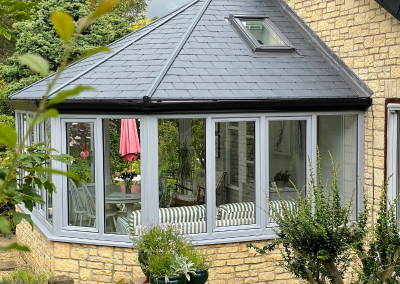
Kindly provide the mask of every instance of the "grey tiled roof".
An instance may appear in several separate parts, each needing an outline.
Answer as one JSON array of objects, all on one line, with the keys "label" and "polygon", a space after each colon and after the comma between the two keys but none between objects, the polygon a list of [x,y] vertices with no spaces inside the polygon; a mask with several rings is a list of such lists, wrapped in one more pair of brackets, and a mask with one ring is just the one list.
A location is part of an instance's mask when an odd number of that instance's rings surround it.
[{"label": "grey tiled roof", "polygon": [[[53,92],[68,89],[80,84],[86,84],[95,87],[96,91],[82,93],[72,100],[90,99],[95,100],[141,100],[145,96],[149,96],[153,100],[192,100],[273,99],[358,98],[370,97],[372,93],[366,86],[354,87],[364,83],[340,61],[335,63],[328,56],[333,51],[319,52],[299,30],[299,26],[291,23],[271,0],[199,0],[186,7],[152,23],[144,28],[125,37],[110,45],[113,54],[98,54],[78,62],[66,69],[53,89]],[[277,57],[257,56],[251,52],[225,19],[231,14],[264,14],[269,16],[271,20],[295,47],[301,57]],[[12,95],[11,99],[40,99],[44,94],[48,78]],[[329,49],[322,44],[323,49]]]}]

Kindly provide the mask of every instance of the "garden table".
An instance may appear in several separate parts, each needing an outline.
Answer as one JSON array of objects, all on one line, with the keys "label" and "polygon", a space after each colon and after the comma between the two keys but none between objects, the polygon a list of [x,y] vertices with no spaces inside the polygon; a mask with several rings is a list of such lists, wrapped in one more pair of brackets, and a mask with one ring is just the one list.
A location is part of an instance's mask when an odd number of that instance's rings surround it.
[{"label": "garden table", "polygon": [[129,217],[133,210],[132,210],[134,203],[137,203],[141,201],[141,189],[140,185],[132,185],[131,188],[131,193],[126,193],[125,190],[125,186],[123,185],[106,185],[105,199],[105,203],[114,204],[125,204],[127,208],[127,217],[128,215]]}]

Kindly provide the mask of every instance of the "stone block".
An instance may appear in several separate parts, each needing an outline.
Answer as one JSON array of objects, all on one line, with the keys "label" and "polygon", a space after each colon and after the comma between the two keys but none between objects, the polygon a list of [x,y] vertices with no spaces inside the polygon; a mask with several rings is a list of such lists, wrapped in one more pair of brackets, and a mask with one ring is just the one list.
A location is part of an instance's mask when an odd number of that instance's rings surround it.
[{"label": "stone block", "polygon": [[61,259],[55,259],[55,270],[69,272],[78,272],[78,261],[73,260]]},{"label": "stone block", "polygon": [[73,278],[63,275],[65,276],[57,276],[53,277],[48,280],[48,284],[74,284],[74,282]]}]

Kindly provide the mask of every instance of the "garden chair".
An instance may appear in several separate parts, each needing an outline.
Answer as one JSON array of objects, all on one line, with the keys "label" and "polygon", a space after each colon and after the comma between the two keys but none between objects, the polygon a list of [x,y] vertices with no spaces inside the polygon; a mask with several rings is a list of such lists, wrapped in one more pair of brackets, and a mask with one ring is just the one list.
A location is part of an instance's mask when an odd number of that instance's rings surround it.
[{"label": "garden chair", "polygon": [[82,195],[78,190],[78,189],[72,179],[68,179],[69,186],[69,190],[72,201],[72,209],[75,214],[75,218],[74,225],[76,225],[78,218],[80,214],[80,226],[82,226],[83,218],[88,212],[86,208],[82,202]]},{"label": "garden chair", "polygon": [[[175,206],[180,205],[200,205],[205,203],[205,170],[203,169],[195,169],[193,174],[192,185],[192,189],[176,183],[176,187],[180,189],[180,193],[176,193],[174,201]],[[224,186],[225,180],[226,172],[216,172],[216,192],[218,197]],[[183,194],[183,190],[188,191],[188,194]]]},{"label": "garden chair", "polygon": [[[84,183],[79,184],[82,188],[84,193],[82,199],[88,212],[87,215],[89,219],[88,225],[90,228],[91,220],[94,219],[94,224],[93,224],[95,227],[96,217],[96,206],[95,199],[91,194],[87,187]],[[117,210],[105,210],[105,214],[106,220],[112,217],[114,225],[114,229],[117,225],[116,218],[117,214]],[[110,222],[110,227],[112,228],[111,224]]]}]

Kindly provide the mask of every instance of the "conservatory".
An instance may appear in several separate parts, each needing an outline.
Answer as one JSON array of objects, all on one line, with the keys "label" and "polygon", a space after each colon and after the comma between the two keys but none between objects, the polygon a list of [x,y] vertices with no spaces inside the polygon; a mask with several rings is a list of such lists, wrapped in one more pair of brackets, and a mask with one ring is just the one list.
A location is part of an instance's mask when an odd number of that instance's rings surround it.
[{"label": "conservatory", "polygon": [[[361,187],[359,178],[364,174],[364,111],[371,103],[371,90],[289,9],[277,9],[283,4],[267,1],[247,1],[245,6],[208,0],[195,1],[111,44],[112,53],[94,55],[69,66],[55,85],[51,94],[81,85],[92,85],[96,91],[86,91],[56,106],[60,113],[60,117],[48,119],[36,128],[28,143],[43,141],[60,152],[69,154],[75,159],[70,166],[53,163],[54,168],[71,171],[80,176],[81,182],[77,183],[62,176],[51,176],[58,192],[50,196],[42,190],[46,205],[35,207],[32,216],[36,226],[49,240],[65,242],[126,247],[131,246],[129,238],[140,233],[141,228],[153,222],[177,222],[182,232],[205,244],[250,241],[273,236],[274,214],[279,214],[278,192],[290,207],[297,198],[304,198],[307,193],[310,170],[317,167],[317,148],[321,154],[323,178],[330,181],[332,177],[330,153],[341,169],[337,180],[343,204],[353,199],[353,219],[360,204]],[[9,102],[16,110],[17,129],[20,136],[25,132],[27,120],[34,112],[52,75],[12,95]],[[268,197],[276,210],[269,208]]]}]

